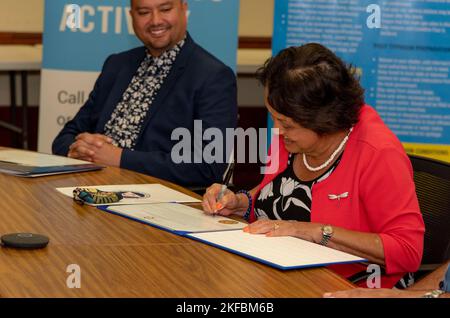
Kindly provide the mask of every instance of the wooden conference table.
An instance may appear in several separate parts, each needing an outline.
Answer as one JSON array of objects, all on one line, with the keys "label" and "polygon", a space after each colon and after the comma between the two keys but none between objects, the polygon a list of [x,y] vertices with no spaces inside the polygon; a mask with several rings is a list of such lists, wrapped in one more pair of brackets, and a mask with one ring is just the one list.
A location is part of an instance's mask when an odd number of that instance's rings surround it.
[{"label": "wooden conference table", "polygon": [[[161,183],[188,194],[194,194],[175,185],[147,176],[122,169],[109,167],[99,172],[73,174],[27,179],[0,174],[0,234],[19,232],[29,232],[47,235],[51,239],[47,248],[40,250],[18,250],[0,247],[0,297],[203,297],[320,297],[324,292],[352,288],[352,284],[324,268],[287,271],[280,271],[228,252],[99,210],[93,207],[79,205],[56,191],[56,187],[111,184]],[[81,288],[68,289],[66,282],[71,274],[65,271],[70,264],[79,264],[81,271]]]}]

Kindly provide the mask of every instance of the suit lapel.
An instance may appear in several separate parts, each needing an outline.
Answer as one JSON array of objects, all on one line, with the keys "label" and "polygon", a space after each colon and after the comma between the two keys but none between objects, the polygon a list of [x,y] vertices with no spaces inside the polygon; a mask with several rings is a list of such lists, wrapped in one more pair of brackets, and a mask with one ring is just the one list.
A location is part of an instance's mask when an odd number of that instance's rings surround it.
[{"label": "suit lapel", "polygon": [[141,135],[152,120],[157,112],[164,108],[165,101],[168,95],[173,89],[176,83],[178,78],[182,75],[185,69],[191,55],[195,48],[195,44],[189,34],[187,34],[186,41],[178,56],[175,61],[169,74],[164,81],[164,82],[153,102],[151,106],[144,122],[137,141],[141,141]]},{"label": "suit lapel", "polygon": [[111,89],[111,91],[105,103],[104,110],[100,119],[97,126],[97,131],[104,131],[104,127],[107,122],[111,117],[112,113],[115,109],[117,105],[120,101],[125,91],[128,87],[139,66],[145,57],[146,53],[146,50],[143,46],[142,51],[140,51],[137,56],[133,55],[129,56],[125,64],[120,70],[117,75],[117,79]]}]

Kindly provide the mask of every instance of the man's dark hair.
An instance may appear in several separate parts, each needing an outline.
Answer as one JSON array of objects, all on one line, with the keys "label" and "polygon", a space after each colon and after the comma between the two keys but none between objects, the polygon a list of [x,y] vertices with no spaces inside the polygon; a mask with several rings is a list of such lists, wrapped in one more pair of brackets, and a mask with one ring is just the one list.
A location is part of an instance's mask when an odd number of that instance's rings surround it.
[{"label": "man's dark hair", "polygon": [[349,129],[358,122],[359,112],[364,102],[364,89],[359,85],[359,80],[355,75],[355,68],[348,66],[330,50],[322,45],[315,43],[310,43],[297,47],[291,47],[283,50],[276,56],[268,59],[263,66],[258,70],[256,75],[258,79],[268,90],[268,101],[271,107],[280,113],[291,118],[304,128],[310,129],[319,134],[327,134]]}]

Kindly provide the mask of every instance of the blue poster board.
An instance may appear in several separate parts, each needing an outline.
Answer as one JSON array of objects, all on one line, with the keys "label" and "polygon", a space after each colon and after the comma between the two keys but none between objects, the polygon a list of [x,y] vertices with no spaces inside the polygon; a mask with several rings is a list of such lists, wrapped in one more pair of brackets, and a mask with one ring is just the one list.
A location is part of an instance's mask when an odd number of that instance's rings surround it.
[{"label": "blue poster board", "polygon": [[375,107],[386,123],[403,143],[407,152],[432,157],[450,162],[450,35],[450,2],[434,1],[395,1],[361,0],[348,1],[336,0],[315,1],[303,0],[275,1],[275,13],[273,47],[273,55],[290,46],[297,46],[310,42],[320,43],[331,49],[345,61],[357,67],[361,77],[361,82],[366,91],[365,98],[367,103]]}]

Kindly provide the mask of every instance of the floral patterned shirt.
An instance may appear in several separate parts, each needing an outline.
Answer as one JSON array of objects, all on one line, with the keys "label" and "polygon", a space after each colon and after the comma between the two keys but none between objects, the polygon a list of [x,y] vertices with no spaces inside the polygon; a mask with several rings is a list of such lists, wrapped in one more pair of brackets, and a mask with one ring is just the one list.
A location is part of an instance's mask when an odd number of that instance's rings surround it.
[{"label": "floral patterned shirt", "polygon": [[142,129],[143,124],[147,117],[147,113],[170,71],[175,61],[185,42],[185,38],[171,49],[166,51],[158,57],[154,57],[148,53],[140,65],[129,85],[105,126],[105,134],[113,139],[113,144],[116,146],[133,150]]},{"label": "floral patterned shirt", "polygon": [[342,154],[326,172],[316,179],[309,181],[301,181],[295,174],[293,167],[294,156],[290,153],[289,157],[288,166],[285,171],[280,174],[271,182],[262,189],[255,203],[255,213],[258,219],[263,218],[285,220],[295,220],[305,222],[310,222],[311,218],[311,207],[312,197],[311,190],[314,184],[321,182],[330,176],[337,166],[342,158]]}]

